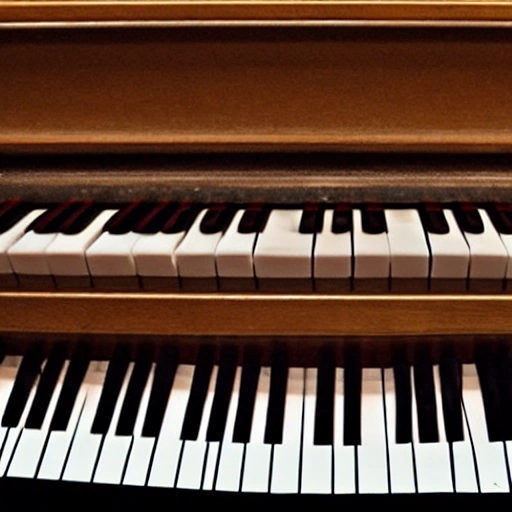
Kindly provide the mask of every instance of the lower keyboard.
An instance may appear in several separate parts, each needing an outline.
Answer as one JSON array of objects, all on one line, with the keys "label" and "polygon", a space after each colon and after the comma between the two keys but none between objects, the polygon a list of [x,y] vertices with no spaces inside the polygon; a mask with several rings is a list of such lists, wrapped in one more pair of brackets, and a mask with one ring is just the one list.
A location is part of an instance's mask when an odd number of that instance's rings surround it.
[{"label": "lower keyboard", "polygon": [[512,440],[512,358],[507,351],[479,354],[473,364],[461,364],[448,353],[433,365],[425,352],[412,365],[396,355],[394,368],[361,368],[357,354],[347,354],[344,368],[336,367],[329,347],[321,350],[314,368],[289,368],[285,352],[275,351],[269,366],[262,366],[256,351],[241,355],[230,346],[217,353],[210,347],[200,349],[195,364],[181,364],[176,350],[165,346],[157,356],[144,346],[133,360],[124,346],[118,346],[109,362],[90,361],[84,348],[68,359],[59,346],[45,354],[36,344],[22,357],[6,356],[0,367],[0,491],[2,496],[23,495],[25,488],[47,497],[60,490],[89,498],[115,489],[119,499],[155,499],[175,495],[181,503],[193,502],[201,496],[220,504],[230,500],[251,503],[274,496],[279,500],[321,495],[326,504],[348,503],[355,497],[392,495],[405,502],[422,493],[434,501],[437,496],[509,493]]}]

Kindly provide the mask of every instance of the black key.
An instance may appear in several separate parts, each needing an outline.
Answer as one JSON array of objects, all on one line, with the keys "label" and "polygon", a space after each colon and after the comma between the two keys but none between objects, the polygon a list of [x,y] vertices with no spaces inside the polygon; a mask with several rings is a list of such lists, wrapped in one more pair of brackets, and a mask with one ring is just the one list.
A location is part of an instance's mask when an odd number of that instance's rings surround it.
[{"label": "black key", "polygon": [[77,202],[68,202],[49,209],[38,217],[26,228],[26,232],[33,230],[36,233],[40,234],[57,233],[61,230],[67,219],[83,206],[83,203]]},{"label": "black key", "polygon": [[73,356],[67,370],[61,390],[50,426],[50,431],[66,431],[79,390],[87,370],[90,361],[87,349],[83,346],[79,346],[76,352]]},{"label": "black key", "polygon": [[468,233],[480,234],[484,232],[484,226],[480,214],[475,206],[470,204],[461,204],[454,207],[454,215],[461,230]]},{"label": "black key", "polygon": [[462,382],[461,365],[452,354],[446,354],[441,357],[439,368],[441,387],[444,422],[447,441],[450,442],[462,441],[464,438],[462,408],[461,404],[462,390]]},{"label": "black key", "polygon": [[333,218],[332,225],[331,229],[333,233],[340,234],[352,231],[353,227],[353,219],[352,212],[351,208],[347,205],[338,205],[334,210],[333,214]]},{"label": "black key", "polygon": [[410,366],[404,355],[400,354],[395,358],[394,365],[395,396],[396,398],[396,443],[400,444],[412,442],[412,390],[411,383]]},{"label": "black key", "polygon": [[4,344],[3,344],[0,339],[0,364],[2,363],[4,359],[6,354],[5,352],[5,348]]},{"label": "black key", "polygon": [[250,437],[255,404],[259,377],[261,369],[259,357],[258,353],[254,351],[248,351],[242,368],[240,391],[233,433],[233,442],[246,443],[250,441]]},{"label": "black key", "polygon": [[435,234],[449,234],[449,226],[444,213],[442,206],[435,204],[426,204],[421,207],[419,211],[422,223],[424,228],[428,233]]},{"label": "black key", "polygon": [[171,216],[164,225],[161,230],[165,234],[179,233],[184,231],[188,231],[192,225],[198,214],[201,209],[201,205],[182,204]]},{"label": "black key", "polygon": [[140,202],[134,202],[119,211],[109,219],[103,228],[103,231],[112,234],[125,234],[134,230],[138,223],[146,217],[154,207],[154,203]]},{"label": "black key", "polygon": [[25,428],[36,429],[41,429],[44,419],[65,360],[64,353],[61,347],[57,346],[49,356],[38,384],[34,399],[26,421]]},{"label": "black key", "polygon": [[245,211],[240,221],[238,228],[238,232],[243,234],[258,233],[262,232],[264,229],[271,211],[263,206],[251,205]]},{"label": "black key", "polygon": [[31,206],[18,200],[14,200],[0,205],[0,234],[6,232],[33,209]]},{"label": "black key", "polygon": [[167,405],[168,400],[174,380],[178,363],[178,354],[176,348],[169,346],[165,346],[162,350],[160,357],[155,369],[151,391],[142,432],[142,437],[158,437],[161,427]]},{"label": "black key", "polygon": [[146,234],[155,234],[161,230],[165,224],[178,208],[178,203],[162,202],[154,207],[135,227],[133,231],[137,233]]},{"label": "black key", "polygon": [[210,207],[201,221],[200,228],[201,233],[206,234],[211,234],[223,232],[228,228],[236,212],[236,208],[225,205],[215,205]]},{"label": "black key", "polygon": [[502,426],[504,439],[508,441],[512,440],[512,355],[509,347],[503,347],[498,352],[495,363],[497,383],[500,394],[500,400],[502,407]]},{"label": "black key", "polygon": [[231,347],[225,347],[222,351],[217,377],[215,389],[210,416],[206,436],[206,441],[222,441],[225,429],[230,400],[232,395],[237,363],[237,351]]},{"label": "black key", "polygon": [[116,350],[110,362],[109,363],[98,405],[91,429],[91,434],[107,434],[115,408],[129,364],[127,348],[123,346],[119,346]]},{"label": "black key", "polygon": [[143,392],[148,379],[152,364],[152,353],[151,349],[147,347],[143,347],[139,354],[131,375],[121,409],[118,422],[116,429],[116,435],[123,436],[129,436],[133,434],[135,424]]},{"label": "black key", "polygon": [[73,211],[64,222],[59,230],[60,233],[70,235],[74,235],[80,233],[85,229],[93,222],[103,209],[100,205],[96,204],[90,201],[80,205],[74,212]]},{"label": "black key", "polygon": [[476,356],[476,364],[483,401],[489,442],[500,441],[505,439],[503,424],[503,411],[500,397],[500,393],[496,369],[494,363],[494,359],[490,353],[483,351]]},{"label": "black key", "polygon": [[439,441],[435,390],[433,371],[433,367],[430,358],[426,352],[422,352],[417,358],[414,368],[414,382],[417,410],[418,430],[420,442],[425,443]]},{"label": "black key", "polygon": [[344,445],[355,446],[361,444],[361,401],[362,371],[358,352],[346,353],[344,371]]},{"label": "black key", "polygon": [[303,234],[313,234],[321,232],[323,227],[324,211],[317,205],[309,205],[304,208],[301,219],[299,228],[299,232]]},{"label": "black key", "polygon": [[[491,220],[494,226],[499,233],[504,234],[512,234],[512,205],[508,204],[491,204],[487,210]],[[1,217],[0,220],[1,223]]]},{"label": "black key", "polygon": [[17,427],[29,396],[31,390],[40,372],[43,361],[42,351],[40,345],[34,345],[26,353],[18,369],[14,383],[2,418],[2,427]]},{"label": "black key", "polygon": [[195,369],[188,401],[181,433],[181,440],[196,440],[198,435],[209,384],[213,367],[213,350],[209,347],[203,347],[199,353]]},{"label": "black key", "polygon": [[317,378],[315,415],[314,445],[332,445],[334,441],[334,406],[335,384],[335,362],[334,353],[331,347],[325,347],[320,350],[319,357],[319,362]]},{"label": "black key", "polygon": [[365,233],[372,234],[376,234],[387,233],[387,225],[384,210],[377,206],[369,205],[362,208],[361,212],[362,224],[362,228]]},{"label": "black key", "polygon": [[288,376],[288,366],[285,351],[277,350],[273,355],[271,367],[269,398],[267,412],[264,442],[268,444],[282,444],[287,384]]}]

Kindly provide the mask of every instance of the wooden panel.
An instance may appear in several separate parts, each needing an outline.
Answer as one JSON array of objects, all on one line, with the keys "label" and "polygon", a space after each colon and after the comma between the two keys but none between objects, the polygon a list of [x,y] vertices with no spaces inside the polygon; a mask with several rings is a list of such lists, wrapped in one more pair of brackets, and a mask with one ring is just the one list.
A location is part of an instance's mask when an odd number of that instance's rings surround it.
[{"label": "wooden panel", "polygon": [[455,27],[327,26],[311,27],[232,27],[102,28],[10,29],[0,30],[0,67],[3,77],[0,83],[0,150],[16,152],[153,151],[290,151],[309,150],[502,152],[512,150],[512,28]]},{"label": "wooden panel", "polygon": [[362,335],[373,336],[377,335],[512,334],[512,296],[431,295],[375,296],[342,295],[338,296],[316,295],[248,295],[208,294],[86,293],[0,292],[0,333],[71,333],[149,335]]}]

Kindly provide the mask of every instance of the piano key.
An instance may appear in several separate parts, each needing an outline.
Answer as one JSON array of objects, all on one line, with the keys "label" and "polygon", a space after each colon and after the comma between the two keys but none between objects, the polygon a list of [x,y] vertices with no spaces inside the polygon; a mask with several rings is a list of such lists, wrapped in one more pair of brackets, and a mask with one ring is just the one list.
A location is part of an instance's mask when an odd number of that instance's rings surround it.
[{"label": "piano key", "polygon": [[345,357],[344,386],[344,445],[355,446],[361,444],[361,384],[362,372],[359,357],[356,352],[348,352]]},{"label": "piano key", "polygon": [[301,368],[290,368],[288,374],[283,436],[282,443],[273,444],[273,454],[271,476],[270,492],[275,494],[288,493],[298,493],[299,488],[301,444],[305,370]]},{"label": "piano key", "polygon": [[315,234],[321,232],[324,224],[324,211],[320,206],[315,204],[306,205],[302,213],[302,214],[299,226],[299,232],[302,234]]},{"label": "piano key", "polygon": [[217,291],[217,278],[215,262],[215,254],[216,248],[223,234],[222,230],[214,233],[201,233],[201,224],[208,212],[208,209],[204,209],[197,217],[177,248],[174,253],[179,275],[184,290],[191,291],[197,290],[206,291]]},{"label": "piano key", "polygon": [[494,204],[489,206],[487,210],[489,217],[500,237],[502,242],[505,247],[508,254],[506,277],[506,286],[510,291],[510,280],[512,277],[512,210],[510,204]]},{"label": "piano key", "polygon": [[226,427],[220,449],[220,453],[217,478],[215,484],[215,489],[221,491],[239,492],[241,483],[242,467],[244,452],[244,443],[234,442],[234,432],[235,422],[240,396],[240,387],[242,370],[239,366],[236,371],[226,423]]},{"label": "piano key", "polygon": [[403,209],[397,210],[386,209],[385,214],[388,230],[388,238],[391,266],[391,289],[395,291],[426,291],[428,287],[428,281],[430,258],[430,254],[420,217],[418,211],[413,209]]},{"label": "piano key", "polygon": [[386,438],[386,430],[384,406],[384,399],[382,387],[382,377],[380,369],[364,369],[362,376],[362,402],[361,407],[362,423],[361,444],[357,448],[358,477],[359,489],[359,494],[376,494],[388,492],[388,472]]},{"label": "piano key", "polygon": [[[412,445],[412,432],[408,431],[411,435],[408,440],[398,436],[400,429],[400,418],[407,416],[402,413],[398,414],[401,407],[406,409],[405,404],[400,405],[399,396],[400,385],[405,382],[400,369],[398,372],[399,378],[397,379],[396,365],[394,373],[392,369],[384,369],[384,384],[386,416],[387,435],[389,456],[388,462],[389,466],[389,483],[390,493],[397,494],[415,493],[416,491]],[[408,382],[408,391],[402,392],[402,401],[408,394],[409,400],[409,412],[411,403],[410,371],[406,366]],[[408,421],[412,428],[411,422],[413,418],[409,415]]]},{"label": "piano key", "polygon": [[502,420],[503,438],[508,441],[512,441],[512,355],[509,347],[501,347],[495,358],[495,369],[500,397]]},{"label": "piano key", "polygon": [[150,215],[156,204],[139,201],[135,201],[121,209],[113,216],[109,220],[103,227],[103,231],[114,235],[123,235],[135,230],[139,224],[149,215]]},{"label": "piano key", "polygon": [[366,232],[363,228],[363,216],[361,210],[354,209],[353,214],[353,246],[354,266],[353,275],[354,279],[353,284],[355,292],[372,291],[370,292],[387,291],[389,286],[390,264],[390,253],[387,233],[383,231],[373,234]]},{"label": "piano key", "polygon": [[299,229],[302,211],[295,209],[291,210],[275,210],[271,211],[264,230],[259,234],[254,251],[254,267],[259,286],[262,291],[291,290],[296,291],[310,291],[312,287],[312,270],[313,234],[300,234]]},{"label": "piano key", "polygon": [[19,367],[14,384],[2,417],[2,426],[14,428],[18,426],[23,412],[26,408],[27,402],[40,373],[43,362],[43,356],[40,344],[30,346]]},{"label": "piano key", "polygon": [[154,438],[158,437],[175,377],[178,365],[178,354],[175,347],[166,345],[161,350],[158,362],[156,366],[147,410],[142,431],[143,437],[150,437]]},{"label": "piano key", "polygon": [[180,438],[180,432],[181,432],[191,388],[194,371],[194,366],[190,365],[180,365],[177,369],[173,385],[167,406],[162,425],[155,449],[148,482],[148,486],[163,487],[174,487],[176,479],[176,475],[183,442]]},{"label": "piano key", "polygon": [[[437,421],[437,413],[436,390],[433,375],[433,369],[427,358],[427,362],[414,365],[414,380],[415,384],[412,391],[413,409],[413,445],[418,493],[434,493],[453,492],[453,484],[449,448],[444,438],[444,432],[439,433]],[[426,422],[422,430],[421,421]]]},{"label": "piano key", "polygon": [[264,442],[274,444],[282,442],[286,398],[288,379],[288,369],[285,352],[280,350],[276,350],[272,357],[270,380],[270,386]]},{"label": "piano key", "polygon": [[270,385],[270,368],[262,366],[259,376],[255,403],[249,442],[247,443],[246,448],[242,481],[242,492],[268,492],[269,488],[269,480],[271,456],[271,444],[264,443]]},{"label": "piano key", "polygon": [[[128,435],[117,435],[116,430],[127,394],[134,368],[134,363],[129,363],[127,370],[124,376],[118,398],[114,403],[112,419],[107,431],[104,435],[92,479],[94,483],[115,484],[117,485],[121,483],[124,469],[132,441],[132,437]],[[104,386],[104,391],[108,383],[108,371]],[[94,430],[90,430],[94,435]],[[134,407],[139,404],[133,404]]]},{"label": "piano key", "polygon": [[103,435],[91,433],[93,424],[106,378],[107,366],[106,362],[91,362],[90,369],[87,373],[84,382],[86,386],[86,396],[84,405],[73,438],[62,476],[62,479],[66,481],[83,482],[90,482],[92,479],[99,451],[100,451]]},{"label": "piano key", "polygon": [[133,229],[134,232],[147,235],[149,234],[153,235],[159,232],[167,222],[177,211],[179,207],[179,204],[170,202],[163,201],[153,207],[141,220],[136,223]]},{"label": "piano key", "polygon": [[396,404],[394,407],[396,411],[396,421],[393,422],[396,426],[396,430],[389,430],[389,437],[395,439],[397,444],[412,443],[412,414],[413,416],[412,405],[411,374],[409,365],[404,355],[398,354],[395,359],[393,371],[394,375],[394,381],[393,386],[389,385],[390,389],[396,390]]},{"label": "piano key", "polygon": [[344,374],[344,369],[338,368],[336,370],[335,414],[335,426],[334,430],[335,434],[334,445],[334,494],[355,494],[357,486],[356,481],[357,477],[356,472],[355,446],[349,446],[344,443],[345,402],[344,385],[345,381]]},{"label": "piano key", "polygon": [[454,206],[454,214],[461,230],[465,233],[479,234],[483,234],[485,230],[484,224],[481,216],[481,212],[473,205],[465,203]]},{"label": "piano key", "polygon": [[127,351],[127,347],[120,345],[116,349],[109,363],[101,395],[98,406],[91,429],[91,434],[107,434],[113,417],[116,404],[128,369],[129,363]]},{"label": "piano key", "polygon": [[217,272],[221,291],[239,291],[245,289],[254,289],[255,285],[253,263],[253,251],[256,241],[258,235],[258,231],[247,233],[240,232],[240,225],[247,210],[239,210],[235,215],[233,220],[216,247],[215,256]]},{"label": "piano key", "polygon": [[254,204],[256,205],[249,205],[248,207],[243,213],[238,226],[238,233],[245,234],[258,233],[263,231],[269,216],[270,210],[264,206]]},{"label": "piano key", "polygon": [[136,420],[134,427],[132,443],[128,459],[126,465],[126,470],[123,477],[123,485],[132,485],[141,486],[145,485],[156,439],[156,435],[152,437],[143,436],[143,430],[146,419],[149,413],[149,402],[154,383],[156,365],[152,363],[148,378],[141,398]]},{"label": "piano key", "polygon": [[509,483],[503,442],[490,440],[485,418],[484,407],[479,379],[474,365],[463,365],[463,383],[462,400],[468,428],[472,439],[475,457],[478,470],[478,477],[481,493],[496,492],[509,492]]},{"label": "piano key", "polygon": [[233,434],[233,442],[238,443],[248,443],[251,437],[251,427],[253,420],[260,372],[261,370],[259,354],[257,351],[248,349],[245,353],[241,379],[240,391]]},{"label": "piano key", "polygon": [[0,286],[4,286],[13,287],[18,285],[17,280],[8,255],[9,248],[15,244],[25,233],[26,228],[37,218],[46,211],[42,209],[37,209],[29,212],[9,228],[7,224],[5,224],[6,230],[0,232]]},{"label": "piano key", "polygon": [[463,424],[461,400],[462,386],[461,365],[452,354],[444,354],[441,358],[439,368],[442,398],[442,408],[447,442],[451,443],[464,440],[463,431]]},{"label": "piano key", "polygon": [[[194,489],[200,489],[203,473],[203,469],[208,446],[207,435],[207,428],[210,416],[213,411],[212,406],[216,389],[216,383],[218,379],[218,366],[214,365],[212,371],[207,374],[209,378],[208,385],[201,416],[199,416],[200,424],[198,434],[191,438],[184,436],[185,441],[182,454],[177,483],[177,488]],[[197,382],[196,377],[196,373],[194,373],[194,380],[192,384],[192,389],[189,400],[189,405],[194,399],[194,382]]]},{"label": "piano key", "polygon": [[105,210],[101,212],[93,211],[94,217],[89,223],[80,230],[76,232],[68,231],[64,233],[59,233],[46,249],[45,254],[51,274],[54,276],[58,287],[61,286],[67,287],[68,283],[72,285],[79,281],[67,278],[80,277],[84,285],[90,286],[89,270],[86,259],[86,251],[89,247],[99,236],[105,223],[115,214],[116,210]]},{"label": "piano key", "polygon": [[[470,253],[469,278],[469,287],[470,291],[474,291],[497,292],[502,290],[506,273],[508,257],[507,251],[499,235],[493,225],[487,213],[484,209],[477,209],[475,208],[463,211],[460,208],[455,210],[455,215],[463,232],[469,247]],[[480,221],[474,221],[475,227],[473,224],[461,222],[460,217],[461,211],[466,217],[478,214]],[[475,232],[479,230],[480,222],[483,227],[483,232]],[[465,232],[465,228],[472,230]]]},{"label": "piano key", "polygon": [[[316,291],[323,292],[336,291],[341,292],[350,290],[350,280],[352,272],[352,236],[351,229],[342,232],[334,231],[333,227],[336,213],[346,214],[346,212],[329,209],[325,210],[325,220],[322,231],[317,232],[316,237],[314,251],[314,269],[315,287]],[[348,210],[351,225],[352,212]]]},{"label": "piano key", "polygon": [[[26,421],[7,471],[7,477],[34,478],[36,474],[50,430],[49,426],[60,392],[62,383],[67,367],[67,362],[64,366],[64,360],[58,356],[48,359],[41,377]],[[40,413],[42,405],[45,405],[44,409]],[[48,401],[45,395],[49,394]],[[55,376],[55,382],[51,383]]]},{"label": "piano key", "polygon": [[326,346],[321,349],[319,353],[319,359],[318,372],[316,386],[316,396],[314,400],[309,399],[309,404],[313,401],[315,405],[314,414],[314,444],[332,446],[334,442],[334,410],[335,376],[336,373],[334,353],[331,346]]},{"label": "piano key", "polygon": [[339,234],[351,232],[353,229],[352,212],[351,208],[347,205],[341,204],[334,209],[332,218],[331,227],[332,233]]},{"label": "piano key", "polygon": [[[317,394],[317,383],[320,377],[319,371],[315,369],[306,369],[305,382],[304,415],[301,484],[300,489],[301,493],[322,494],[328,494],[332,493],[332,438],[330,444],[325,443],[321,446],[315,442],[315,412],[318,408],[319,394]],[[332,393],[328,393],[333,401],[334,383],[334,379],[332,379]],[[333,426],[331,422],[331,434]]]},{"label": "piano key", "polygon": [[200,231],[204,234],[208,234],[223,233],[231,223],[236,210],[235,206],[230,206],[222,204],[218,204],[210,207],[202,219],[200,225]]},{"label": "piano key", "polygon": [[443,210],[441,205],[428,203],[421,206],[419,212],[422,224],[427,234],[438,235],[444,235],[449,234],[451,228],[446,217],[448,210]]},{"label": "piano key", "polygon": [[2,234],[9,230],[29,213],[33,208],[27,203],[22,202],[18,199],[8,201],[0,204],[0,234]]},{"label": "piano key", "polygon": [[370,204],[362,207],[361,212],[362,228],[365,233],[372,234],[380,234],[388,231],[387,221],[386,217],[385,212],[379,205]]},{"label": "piano key", "polygon": [[463,235],[458,226],[452,211],[448,209],[440,209],[439,212],[443,214],[448,229],[448,233],[434,233],[427,230],[427,236],[430,246],[432,261],[430,275],[430,281],[431,291],[465,291],[466,287],[466,281],[468,276],[470,255],[469,248]]}]

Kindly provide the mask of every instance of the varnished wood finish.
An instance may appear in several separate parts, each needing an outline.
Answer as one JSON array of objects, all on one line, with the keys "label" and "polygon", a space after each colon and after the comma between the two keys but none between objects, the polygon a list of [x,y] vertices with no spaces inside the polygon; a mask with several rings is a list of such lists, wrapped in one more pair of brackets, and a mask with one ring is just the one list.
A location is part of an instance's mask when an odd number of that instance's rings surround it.
[{"label": "varnished wood finish", "polygon": [[482,27],[448,23],[429,26],[415,26],[347,23],[334,26],[328,24],[272,26],[177,25],[166,27],[97,26],[40,28],[11,27],[0,30],[0,152],[135,152],[268,151],[499,152],[512,152],[512,29],[508,23]]},{"label": "varnished wood finish", "polygon": [[59,1],[37,0],[33,1],[3,0],[0,4],[0,21],[21,22],[117,21],[222,20],[240,21],[245,20],[401,20],[470,20],[475,21],[510,20],[512,4],[509,0],[496,0],[492,1],[480,0],[401,0],[397,1],[333,0],[302,1],[294,0],[273,1],[247,0],[201,1],[145,0],[75,0]]},{"label": "varnished wood finish", "polygon": [[142,335],[171,335],[282,336],[355,335],[359,336],[394,335],[447,335],[512,334],[512,295],[382,295],[378,296],[348,295],[165,294],[135,293],[86,293],[0,292],[0,333],[48,333]]}]

